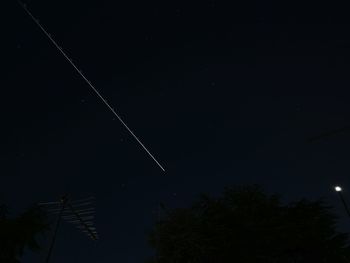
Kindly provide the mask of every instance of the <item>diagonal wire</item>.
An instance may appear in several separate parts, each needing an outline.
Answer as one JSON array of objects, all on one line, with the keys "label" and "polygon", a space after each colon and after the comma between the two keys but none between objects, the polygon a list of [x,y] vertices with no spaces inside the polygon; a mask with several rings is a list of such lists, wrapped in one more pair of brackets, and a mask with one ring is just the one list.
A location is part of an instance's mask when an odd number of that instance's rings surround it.
[{"label": "diagonal wire", "polygon": [[86,82],[92,89],[95,93],[101,100],[117,118],[132,136],[153,160],[159,167],[161,170],[165,172],[165,170],[161,164],[158,161],[151,153],[141,141],[128,126],[119,115],[110,105],[106,100],[94,86],[77,67],[73,62],[66,54],[62,49],[51,36],[38,21],[27,8],[25,4],[18,0],[18,2],[21,6],[42,31],[49,39],[60,52],[68,61],[78,73]]},{"label": "diagonal wire", "polygon": [[97,237],[85,220],[75,211],[74,207],[72,207],[69,203],[67,204],[69,208],[76,217],[78,222],[83,226],[84,226],[85,231],[86,230],[93,240],[97,240],[98,239]]},{"label": "diagonal wire", "polygon": [[322,133],[322,134],[312,137],[308,139],[308,142],[315,142],[332,136],[335,135],[342,133],[349,132],[350,130],[350,126],[344,126],[344,127],[334,130]]}]

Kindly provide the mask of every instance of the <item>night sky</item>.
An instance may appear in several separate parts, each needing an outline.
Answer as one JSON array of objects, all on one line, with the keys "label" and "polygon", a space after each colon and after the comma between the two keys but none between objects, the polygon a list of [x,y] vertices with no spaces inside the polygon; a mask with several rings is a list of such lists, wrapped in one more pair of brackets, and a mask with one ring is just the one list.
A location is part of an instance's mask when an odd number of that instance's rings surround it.
[{"label": "night sky", "polygon": [[[249,2],[219,1],[58,1],[26,0],[27,6],[166,169],[165,173],[154,163],[28,16],[16,1],[9,1],[2,6],[1,59],[1,178],[0,199],[11,206],[14,215],[36,202],[57,200],[63,193],[70,193],[72,198],[81,198],[92,195],[96,197],[97,218],[96,223],[101,239],[95,243],[69,225],[62,224],[51,262],[142,262],[153,253],[147,243],[147,235],[158,216],[160,202],[170,207],[188,206],[202,191],[218,195],[225,186],[250,183],[262,184],[268,191],[282,193],[286,200],[304,197],[313,198],[323,197],[336,207],[340,216],[345,217],[331,186],[338,183],[350,189],[350,131],[312,143],[306,141],[313,136],[350,125],[350,63],[350,18],[346,7],[323,5],[319,2],[315,5],[266,1]],[[38,262],[38,255],[27,255],[28,262]],[[344,220],[343,229],[350,230]]]}]

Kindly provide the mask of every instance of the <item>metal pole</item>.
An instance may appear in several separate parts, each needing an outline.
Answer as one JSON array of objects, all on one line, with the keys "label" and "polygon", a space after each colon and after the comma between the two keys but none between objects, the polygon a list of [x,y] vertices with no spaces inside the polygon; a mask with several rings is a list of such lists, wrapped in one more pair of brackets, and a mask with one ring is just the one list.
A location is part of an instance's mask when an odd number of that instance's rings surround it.
[{"label": "metal pole", "polygon": [[57,234],[61,219],[63,212],[63,211],[68,200],[67,195],[66,195],[62,197],[60,203],[61,201],[61,207],[56,224],[54,232],[52,239],[47,256],[45,262],[48,263],[50,259],[54,245],[56,238]]},{"label": "metal pole", "polygon": [[342,202],[348,216],[350,217],[350,211],[348,206],[342,194],[342,191],[338,191],[339,196]]}]

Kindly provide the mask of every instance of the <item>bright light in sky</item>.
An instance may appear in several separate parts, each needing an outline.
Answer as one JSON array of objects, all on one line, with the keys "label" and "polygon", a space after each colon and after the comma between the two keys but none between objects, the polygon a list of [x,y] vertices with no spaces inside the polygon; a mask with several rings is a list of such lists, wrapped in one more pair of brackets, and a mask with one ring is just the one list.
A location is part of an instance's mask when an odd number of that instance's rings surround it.
[{"label": "bright light in sky", "polygon": [[335,191],[339,192],[343,190],[342,189],[340,186],[335,186],[334,190],[335,188]]}]

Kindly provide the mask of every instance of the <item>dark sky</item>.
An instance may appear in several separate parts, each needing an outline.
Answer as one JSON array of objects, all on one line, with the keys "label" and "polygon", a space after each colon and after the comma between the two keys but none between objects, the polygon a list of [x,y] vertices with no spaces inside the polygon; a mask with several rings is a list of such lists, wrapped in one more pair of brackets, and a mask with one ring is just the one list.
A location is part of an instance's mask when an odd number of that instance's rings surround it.
[{"label": "dark sky", "polygon": [[[323,5],[300,5],[295,2],[271,1],[198,1],[58,1],[26,0],[27,6],[159,160],[166,169],[165,173],[158,168],[30,19],[15,1],[8,1],[1,9],[3,29],[1,35],[1,167],[1,198],[17,212],[36,202],[54,200],[67,191],[74,199],[94,195],[97,200],[97,225],[101,238],[96,244],[68,225],[62,225],[51,262],[141,262],[152,253],[147,244],[147,235],[157,217],[157,211],[160,201],[171,207],[189,205],[200,192],[218,194],[225,186],[249,183],[259,183],[269,191],[282,193],[286,199],[324,197],[332,203],[339,204],[331,188],[336,182],[350,187],[349,168],[350,131],[310,144],[306,138],[350,124],[349,86],[350,22],[346,7]],[[36,257],[28,256],[28,262],[38,262]],[[339,215],[345,216],[340,208]]]}]

